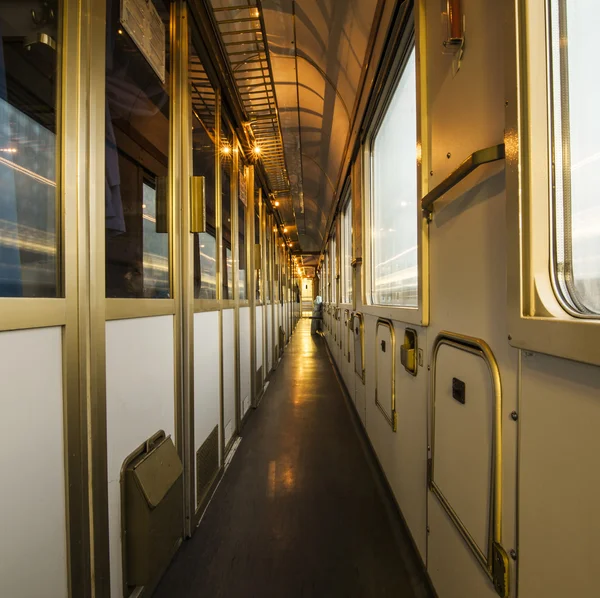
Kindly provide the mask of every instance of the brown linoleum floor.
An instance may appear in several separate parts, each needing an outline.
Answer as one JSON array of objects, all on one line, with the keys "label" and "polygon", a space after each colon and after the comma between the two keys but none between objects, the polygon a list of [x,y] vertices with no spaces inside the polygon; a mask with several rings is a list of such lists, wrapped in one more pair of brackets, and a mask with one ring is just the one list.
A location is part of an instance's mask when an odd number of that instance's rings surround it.
[{"label": "brown linoleum floor", "polygon": [[193,538],[184,543],[154,594],[155,598],[235,598],[366,597],[423,598],[430,595],[420,570],[412,547],[371,462],[372,458],[358,432],[356,422],[337,381],[322,338],[310,336],[310,320],[301,320],[261,402],[242,431],[242,441]]}]

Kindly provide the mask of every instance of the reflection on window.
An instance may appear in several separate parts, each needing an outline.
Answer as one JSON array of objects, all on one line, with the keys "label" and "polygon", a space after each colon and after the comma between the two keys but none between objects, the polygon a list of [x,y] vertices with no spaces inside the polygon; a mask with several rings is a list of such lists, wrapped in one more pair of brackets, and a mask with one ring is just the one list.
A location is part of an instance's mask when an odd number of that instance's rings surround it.
[{"label": "reflection on window", "polygon": [[[254,222],[255,230],[255,238],[254,240],[255,246],[260,246],[261,233],[260,214],[260,200],[259,191],[258,187],[255,187],[254,195],[255,199],[255,224]],[[262,301],[262,290],[260,282],[260,269],[254,269],[255,274],[256,292],[256,301]]]},{"label": "reflection on window", "polygon": [[[216,240],[216,218],[215,167],[216,151],[215,134],[216,94],[192,43],[189,64],[189,74],[192,102],[192,131],[193,175],[205,177],[205,197],[206,229],[204,233],[194,234],[194,297],[198,299],[217,299],[216,266],[217,257]],[[194,30],[190,34],[194,40]]]},{"label": "reflection on window", "polygon": [[352,275],[352,213],[352,209],[351,200],[348,200],[343,214],[342,224],[343,228],[342,241],[343,241],[342,256],[343,295],[342,302],[347,304],[353,302]]},{"label": "reflection on window", "polygon": [[600,83],[590,70],[589,59],[595,55],[597,26],[600,21],[600,4],[591,0],[551,0],[551,43],[553,132],[554,136],[555,272],[560,297],[570,310],[585,315],[600,314],[600,202],[597,197],[600,183]]},{"label": "reflection on window", "polygon": [[234,298],[233,291],[232,235],[231,191],[233,171],[233,139],[228,124],[223,120],[221,127],[221,154],[220,158],[221,168],[222,224],[223,262],[223,299],[230,300]]},{"label": "reflection on window", "polygon": [[[170,296],[167,187],[169,140],[169,112],[168,73],[163,77],[155,59],[163,54],[160,48],[164,45],[164,64],[168,64],[168,51],[169,15],[168,6],[157,0],[148,4],[147,14],[158,19],[158,25],[144,35],[138,32],[134,40],[121,20],[121,1],[109,0],[107,4],[106,91],[105,197],[106,219],[106,297],[137,298],[166,298]],[[158,51],[152,64],[146,57],[148,50],[143,46],[148,35],[153,35],[154,49]]]},{"label": "reflection on window", "polygon": [[0,11],[0,31],[2,38],[0,49],[0,297],[57,297],[61,292],[57,236],[57,221],[60,215],[56,182],[57,66],[59,62],[57,27],[60,10],[51,13],[38,2],[35,6],[28,3],[11,2],[2,4]]},{"label": "reflection on window", "polygon": [[273,241],[272,222],[270,216],[266,220],[266,233],[265,237],[266,247],[266,263],[264,266],[266,274],[265,281],[265,297],[268,303],[271,299],[271,281],[269,280],[270,272],[270,265],[272,262],[272,256],[271,254]]},{"label": "reflection on window", "polygon": [[246,207],[242,201],[240,195],[240,200],[238,204],[238,235],[239,241],[238,246],[239,262],[239,299],[243,300],[247,299],[246,290],[247,281],[246,252]]},{"label": "reflection on window", "polygon": [[336,253],[337,249],[337,245],[335,235],[332,239],[330,248],[331,250],[331,257],[330,261],[331,269],[331,280],[330,284],[331,292],[331,303],[337,303],[337,264]]},{"label": "reflection on window", "polygon": [[169,293],[168,241],[167,235],[156,232],[157,214],[157,190],[149,183],[143,182],[143,193],[143,263],[145,283],[155,290],[155,296],[168,297]]},{"label": "reflection on window", "polygon": [[416,98],[415,53],[413,49],[375,137],[372,148],[372,213],[371,234],[372,250],[371,273],[371,299],[374,304],[414,307],[418,306],[417,237],[418,216],[417,203],[416,119]]}]

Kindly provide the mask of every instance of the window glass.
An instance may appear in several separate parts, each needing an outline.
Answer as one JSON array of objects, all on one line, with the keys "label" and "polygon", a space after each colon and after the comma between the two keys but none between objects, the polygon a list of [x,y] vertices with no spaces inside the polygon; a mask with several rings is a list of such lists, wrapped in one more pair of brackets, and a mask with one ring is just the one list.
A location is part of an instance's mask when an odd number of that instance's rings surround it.
[{"label": "window glass", "polygon": [[[257,246],[260,251],[261,250],[260,246],[261,232],[260,205],[261,201],[259,188],[255,187],[254,193],[255,201],[255,220],[254,224],[255,236],[254,242],[256,252]],[[261,269],[254,269],[255,274],[256,294],[256,300],[260,302],[262,299],[262,291],[260,275]],[[262,255],[261,257],[258,259],[262,259]]]},{"label": "window glass", "polygon": [[152,60],[147,59],[146,38],[126,19],[121,19],[121,3],[117,0],[108,0],[107,5],[106,87],[105,201],[106,213],[106,297],[137,298],[166,298],[170,296],[168,217],[169,91],[168,54],[169,16],[168,5],[158,1],[148,3],[147,12],[155,21],[151,33],[154,41]]},{"label": "window glass", "polygon": [[272,262],[271,250],[273,233],[272,230],[272,221],[269,215],[266,219],[266,232],[265,236],[266,250],[266,264],[264,264],[265,272],[266,273],[265,280],[265,294],[266,300],[268,303],[271,299],[271,290],[270,269],[270,265]]},{"label": "window glass", "polygon": [[234,299],[233,292],[233,274],[232,251],[232,215],[231,211],[232,205],[231,199],[233,168],[233,138],[229,126],[226,121],[222,121],[221,130],[221,187],[222,209],[222,232],[223,254],[222,260],[223,266],[223,289],[222,298],[228,300]]},{"label": "window glass", "polygon": [[331,257],[330,261],[331,269],[331,303],[337,303],[337,282],[336,278],[338,273],[337,272],[337,263],[336,254],[337,248],[336,239],[333,235],[330,248],[331,250]]},{"label": "window glass", "polygon": [[592,0],[550,0],[552,89],[551,94],[554,142],[555,265],[557,282],[561,297],[571,310],[587,315],[600,313],[600,202],[598,198],[600,183],[600,80],[591,74],[589,62],[596,49],[597,26],[600,21],[600,4]]},{"label": "window glass", "polygon": [[60,86],[56,68],[60,62],[61,41],[58,37],[61,2],[51,11],[41,3],[3,2],[0,9],[0,31],[3,39],[0,48],[0,297],[58,297],[61,293],[58,241],[60,212],[57,188],[57,126],[58,118],[57,91]]},{"label": "window glass", "polygon": [[244,300],[247,298],[246,291],[247,280],[246,251],[246,190],[245,192],[246,179],[244,175],[244,168],[240,164],[238,214],[238,250],[239,278],[238,291],[240,300]]},{"label": "window glass", "polygon": [[329,259],[329,248],[328,248],[325,255],[323,275],[324,290],[324,294],[323,301],[330,304],[330,282]]},{"label": "window glass", "polygon": [[192,155],[193,175],[205,177],[205,196],[206,228],[205,232],[193,235],[194,274],[194,297],[200,299],[217,299],[216,266],[217,259],[216,240],[216,195],[215,190],[216,116],[216,95],[198,55],[192,43],[189,62],[189,75],[192,104]]},{"label": "window glass", "polygon": [[418,221],[417,196],[416,117],[416,96],[415,53],[413,48],[375,137],[372,147],[371,264],[371,299],[374,304],[414,307],[418,306],[418,260],[417,239]]},{"label": "window glass", "polygon": [[352,260],[352,209],[351,200],[349,199],[344,210],[342,223],[343,229],[342,239],[343,243],[342,254],[342,265],[343,291],[342,303],[352,303],[353,299],[352,292],[352,268],[351,264]]}]

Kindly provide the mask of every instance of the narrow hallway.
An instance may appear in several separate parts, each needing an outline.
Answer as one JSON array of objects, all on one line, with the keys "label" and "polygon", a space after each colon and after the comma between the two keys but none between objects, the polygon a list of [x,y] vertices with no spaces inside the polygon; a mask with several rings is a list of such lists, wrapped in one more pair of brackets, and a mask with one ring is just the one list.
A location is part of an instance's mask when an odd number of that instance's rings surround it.
[{"label": "narrow hallway", "polygon": [[242,441],[193,538],[185,543],[154,594],[158,598],[277,597],[420,597],[429,595],[410,542],[372,465],[372,457],[366,449],[328,357],[324,340],[310,335],[310,320],[301,320],[257,411],[253,413],[242,433]]}]

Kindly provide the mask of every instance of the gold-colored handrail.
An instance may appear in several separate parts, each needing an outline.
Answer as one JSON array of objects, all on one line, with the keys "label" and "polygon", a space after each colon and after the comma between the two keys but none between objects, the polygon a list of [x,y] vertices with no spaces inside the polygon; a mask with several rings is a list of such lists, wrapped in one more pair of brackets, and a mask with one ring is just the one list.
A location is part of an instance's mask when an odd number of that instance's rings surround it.
[{"label": "gold-colored handrail", "polygon": [[421,203],[424,217],[429,217],[433,211],[433,206],[436,201],[481,165],[501,160],[505,158],[505,145],[503,143],[476,151],[465,160],[447,177],[439,184],[422,198]]}]

